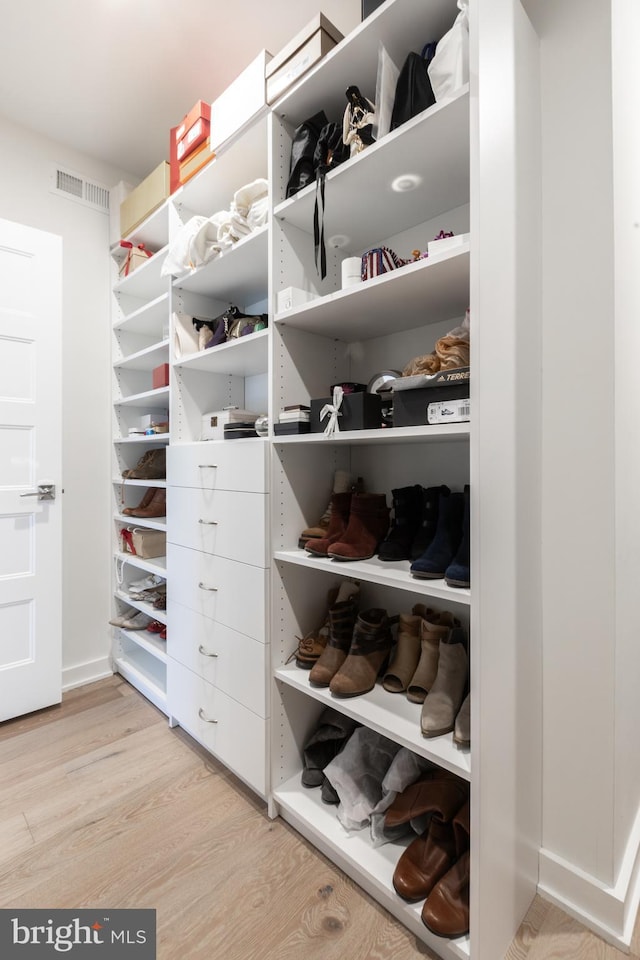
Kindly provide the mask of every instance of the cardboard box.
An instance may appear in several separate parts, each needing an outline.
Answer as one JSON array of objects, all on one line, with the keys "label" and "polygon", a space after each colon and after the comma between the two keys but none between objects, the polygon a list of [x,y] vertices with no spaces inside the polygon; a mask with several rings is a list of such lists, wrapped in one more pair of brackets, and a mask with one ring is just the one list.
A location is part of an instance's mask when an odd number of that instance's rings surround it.
[{"label": "cardboard box", "polygon": [[470,402],[469,398],[466,398],[457,400],[433,402],[428,405],[427,412],[427,424],[456,423],[470,421]]},{"label": "cardboard box", "polygon": [[[355,430],[380,428],[382,423],[381,400],[380,395],[363,392],[358,392],[350,394],[344,394],[338,419],[340,432]],[[320,420],[320,413],[325,404],[332,404],[332,398],[311,399],[310,424],[311,433],[324,432],[329,419]]]},{"label": "cardboard box", "polygon": [[431,404],[449,401],[467,399],[469,395],[469,367],[448,371],[443,371],[429,379],[429,385],[411,389],[393,390],[393,427],[426,425],[428,421],[428,409]]},{"label": "cardboard box", "polygon": [[305,304],[317,298],[317,294],[295,287],[289,287],[277,292],[276,298],[276,311],[278,314],[289,311]]},{"label": "cardboard box", "polygon": [[120,221],[121,234],[124,238],[134,230],[170,196],[170,167],[168,162],[163,161],[125,198],[120,207]]},{"label": "cardboard box", "polygon": [[210,131],[210,122],[204,118],[200,117],[189,129],[185,135],[178,141],[177,146],[176,153],[178,161],[183,161],[191,154],[193,150],[209,137]]},{"label": "cardboard box", "polygon": [[211,105],[211,127],[210,136],[212,149],[215,150],[231,137],[264,107],[266,103],[265,78],[266,69],[273,56],[263,49],[259,54]]},{"label": "cardboard box", "polygon": [[152,254],[148,250],[133,247],[127,250],[125,257],[120,266],[119,271],[120,279],[128,276],[138,268],[149,260]]},{"label": "cardboard box", "polygon": [[211,150],[208,137],[204,142],[183,161],[178,163],[178,172],[179,182],[182,186],[213,159],[215,158],[215,154]]},{"label": "cardboard box", "polygon": [[183,139],[188,132],[197,122],[200,118],[210,123],[211,115],[211,111],[209,103],[203,100],[198,100],[176,128],[173,127],[176,145]]},{"label": "cardboard box", "polygon": [[320,12],[269,63],[266,68],[266,99],[270,105],[290,86],[344,38],[338,29]]},{"label": "cardboard box", "polygon": [[131,192],[134,189],[132,185],[124,181],[121,181],[109,190],[109,230],[110,244],[113,245],[117,244],[121,238],[120,213],[120,208],[121,204]]},{"label": "cardboard box", "polygon": [[164,363],[152,369],[152,388],[157,389],[163,387],[169,386],[169,363]]}]

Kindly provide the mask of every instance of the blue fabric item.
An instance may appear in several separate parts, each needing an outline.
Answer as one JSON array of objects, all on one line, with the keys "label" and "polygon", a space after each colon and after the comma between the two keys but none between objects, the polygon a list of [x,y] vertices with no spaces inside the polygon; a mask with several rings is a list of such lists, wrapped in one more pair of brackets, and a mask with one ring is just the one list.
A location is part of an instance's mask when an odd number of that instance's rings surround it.
[{"label": "blue fabric item", "polygon": [[470,587],[470,497],[469,486],[465,486],[464,495],[465,501],[464,506],[463,529],[461,542],[454,558],[445,571],[445,579],[448,585],[460,587]]}]

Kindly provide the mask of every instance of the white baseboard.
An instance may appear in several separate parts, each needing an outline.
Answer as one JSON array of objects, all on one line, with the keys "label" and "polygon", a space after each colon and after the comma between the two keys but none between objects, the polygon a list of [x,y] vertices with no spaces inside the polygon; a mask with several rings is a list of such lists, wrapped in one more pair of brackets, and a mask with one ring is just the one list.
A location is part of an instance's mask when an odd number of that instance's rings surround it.
[{"label": "white baseboard", "polygon": [[608,886],[543,847],[540,853],[540,869],[538,887],[540,895],[558,906],[567,913],[623,952],[628,954],[640,898],[640,813],[639,809],[627,845],[618,878],[614,886]]},{"label": "white baseboard", "polygon": [[110,657],[103,657],[98,659],[63,669],[62,674],[62,689],[63,693],[74,688],[106,678],[113,675],[113,669]]}]

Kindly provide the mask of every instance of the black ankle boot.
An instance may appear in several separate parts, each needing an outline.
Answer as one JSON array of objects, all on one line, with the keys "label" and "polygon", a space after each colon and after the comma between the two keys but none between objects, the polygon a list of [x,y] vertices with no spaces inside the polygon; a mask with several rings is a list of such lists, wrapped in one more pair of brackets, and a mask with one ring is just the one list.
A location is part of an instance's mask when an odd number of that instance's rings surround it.
[{"label": "black ankle boot", "polygon": [[411,558],[411,546],[420,526],[422,511],[422,488],[418,485],[392,490],[393,511],[394,515],[391,527],[380,547],[377,556],[382,560],[392,561],[397,560],[407,560]]},{"label": "black ankle boot", "polygon": [[464,493],[449,493],[449,496],[441,495],[439,505],[437,530],[434,538],[424,554],[412,563],[410,570],[412,575],[419,578],[434,579],[444,578],[445,572],[454,558],[462,540],[463,519],[465,503]]},{"label": "black ankle boot", "polygon": [[470,587],[470,487],[466,485],[464,491],[464,509],[462,539],[454,558],[445,571],[445,579],[448,585],[458,587]]},{"label": "black ankle boot", "polygon": [[411,552],[411,560],[416,560],[424,553],[431,543],[435,535],[437,527],[439,502],[441,495],[448,496],[451,491],[446,485],[442,485],[422,489],[421,520],[419,529],[413,541]]}]

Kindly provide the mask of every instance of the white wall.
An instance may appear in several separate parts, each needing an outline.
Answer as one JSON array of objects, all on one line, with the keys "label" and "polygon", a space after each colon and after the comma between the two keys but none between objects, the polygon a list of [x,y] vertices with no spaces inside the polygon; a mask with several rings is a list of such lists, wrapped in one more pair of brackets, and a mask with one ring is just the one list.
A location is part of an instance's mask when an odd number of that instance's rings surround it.
[{"label": "white wall", "polygon": [[0,117],[0,216],[60,235],[63,240],[63,486],[63,686],[73,685],[109,672],[110,560],[111,512],[110,469],[110,349],[108,216],[49,192],[52,168],[56,163],[109,187],[123,179],[136,183],[137,178],[37,135]]}]

